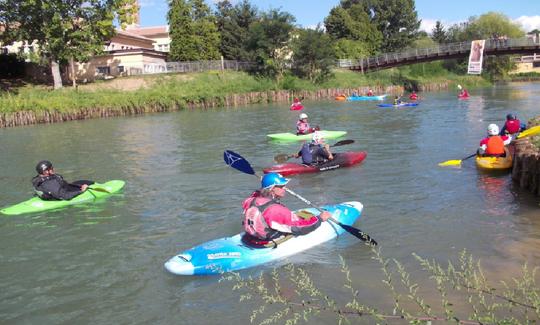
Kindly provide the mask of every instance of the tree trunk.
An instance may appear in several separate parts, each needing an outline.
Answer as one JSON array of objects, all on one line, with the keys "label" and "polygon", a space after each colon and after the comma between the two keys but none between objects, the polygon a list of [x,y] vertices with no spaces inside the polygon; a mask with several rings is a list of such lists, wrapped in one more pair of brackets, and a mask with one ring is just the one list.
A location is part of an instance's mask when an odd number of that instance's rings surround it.
[{"label": "tree trunk", "polygon": [[71,71],[71,75],[73,89],[77,87],[76,78],[76,73],[75,68],[74,59],[72,56],[70,59]]},{"label": "tree trunk", "polygon": [[50,63],[51,67],[51,71],[53,78],[54,85],[54,89],[59,89],[63,87],[62,82],[60,71],[60,66],[58,62],[53,58],[51,58]]}]

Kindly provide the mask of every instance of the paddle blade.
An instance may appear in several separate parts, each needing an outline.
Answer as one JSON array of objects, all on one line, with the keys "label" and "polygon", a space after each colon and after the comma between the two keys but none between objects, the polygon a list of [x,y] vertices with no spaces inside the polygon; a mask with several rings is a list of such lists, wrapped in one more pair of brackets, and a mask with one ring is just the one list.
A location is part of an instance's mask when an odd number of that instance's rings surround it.
[{"label": "paddle blade", "polygon": [[437,164],[440,166],[454,166],[461,165],[462,160],[450,160]]},{"label": "paddle blade", "polygon": [[536,135],[536,134],[540,133],[540,126],[534,126],[520,133],[517,137],[519,139],[523,137]]},{"label": "paddle blade", "polygon": [[365,242],[368,244],[375,246],[379,244],[367,234],[362,231],[361,230],[351,226],[340,223],[338,223],[343,229],[352,235]]},{"label": "paddle blade", "polygon": [[224,160],[226,164],[244,173],[248,174],[255,175],[255,172],[247,160],[245,159],[240,155],[232,151],[228,150],[227,150],[225,151],[224,152]]},{"label": "paddle blade", "polygon": [[332,147],[340,146],[345,145],[351,144],[355,142],[354,140],[342,140],[340,141],[339,141],[332,145]]},{"label": "paddle blade", "polygon": [[274,157],[274,161],[277,163],[283,163],[289,159],[290,158],[292,158],[289,155],[285,154],[279,154]]}]

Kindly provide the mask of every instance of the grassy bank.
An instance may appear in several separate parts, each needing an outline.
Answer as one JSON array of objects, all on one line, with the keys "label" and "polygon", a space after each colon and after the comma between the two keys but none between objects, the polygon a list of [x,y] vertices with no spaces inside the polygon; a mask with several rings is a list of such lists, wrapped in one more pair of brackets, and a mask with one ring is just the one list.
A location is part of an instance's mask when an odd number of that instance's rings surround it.
[{"label": "grassy bank", "polygon": [[[355,72],[344,70],[336,70],[334,78],[322,84],[317,85],[291,76],[286,76],[279,82],[263,78],[256,78],[245,73],[232,71],[185,74],[150,75],[142,77],[121,78],[110,81],[103,81],[89,85],[81,85],[78,89],[68,88],[58,91],[52,91],[44,87],[30,86],[19,87],[0,93],[0,113],[6,114],[23,111],[30,111],[35,113],[52,111],[68,113],[95,108],[113,110],[147,107],[176,108],[180,109],[189,106],[189,103],[199,103],[211,100],[217,102],[229,95],[247,93],[285,90],[292,91],[313,91],[318,89],[368,87],[395,85],[406,85],[413,88],[426,83],[447,82],[464,85],[468,87],[489,85],[488,82],[478,77],[455,75],[439,69],[433,70],[430,63],[425,65],[422,73],[422,64],[405,68],[386,70],[363,75]],[[124,87],[121,83],[128,84],[137,83],[138,87]],[[426,65],[431,69],[425,72]]]}]

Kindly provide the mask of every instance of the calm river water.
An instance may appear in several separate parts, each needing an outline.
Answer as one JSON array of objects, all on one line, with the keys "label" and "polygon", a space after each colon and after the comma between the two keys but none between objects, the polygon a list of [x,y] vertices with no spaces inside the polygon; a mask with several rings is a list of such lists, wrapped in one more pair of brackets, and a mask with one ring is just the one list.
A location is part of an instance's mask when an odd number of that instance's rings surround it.
[{"label": "calm river water", "polygon": [[[266,134],[293,130],[298,113],[289,111],[287,104],[200,111],[188,111],[4,129],[0,129],[0,207],[28,199],[32,194],[30,179],[34,176],[34,166],[38,160],[49,159],[66,179],[123,180],[127,182],[123,193],[99,202],[56,211],[11,217],[0,216],[0,323],[29,324],[247,324],[254,304],[238,302],[239,292],[232,291],[232,283],[218,282],[218,277],[181,277],[168,274],[162,264],[177,252],[209,240],[238,233],[241,228],[241,201],[259,185],[256,179],[233,170],[224,164],[222,156],[225,148],[239,152],[259,170],[272,164],[272,157],[277,154],[294,152],[300,144],[278,144],[267,141]],[[310,122],[331,130],[348,130],[347,139],[355,139],[355,143],[334,150],[366,150],[369,156],[360,166],[313,175],[295,176],[289,185],[292,189],[319,204],[358,200],[365,206],[362,218],[355,224],[378,241],[385,257],[397,259],[406,265],[419,282],[426,281],[411,253],[441,261],[454,260],[463,249],[481,259],[487,274],[496,280],[515,275],[523,262],[537,267],[540,255],[540,217],[538,199],[515,188],[508,174],[495,175],[478,172],[472,159],[465,161],[461,168],[439,167],[437,163],[450,159],[459,159],[473,153],[489,123],[503,124],[507,112],[515,112],[522,121],[539,114],[540,84],[512,84],[471,91],[472,97],[466,101],[456,100],[456,92],[423,93],[424,99],[418,107],[405,109],[382,109],[369,102],[304,102]],[[343,279],[339,264],[339,254],[348,262],[355,285],[361,287],[360,300],[375,306],[389,306],[389,296],[384,294],[380,269],[369,248],[350,235],[346,235],[287,261],[305,268],[321,287],[333,293],[340,293]],[[250,275],[271,271],[275,264],[241,272]],[[302,203],[289,196],[285,201],[292,208],[302,208]],[[325,323],[321,317],[313,323]]]}]

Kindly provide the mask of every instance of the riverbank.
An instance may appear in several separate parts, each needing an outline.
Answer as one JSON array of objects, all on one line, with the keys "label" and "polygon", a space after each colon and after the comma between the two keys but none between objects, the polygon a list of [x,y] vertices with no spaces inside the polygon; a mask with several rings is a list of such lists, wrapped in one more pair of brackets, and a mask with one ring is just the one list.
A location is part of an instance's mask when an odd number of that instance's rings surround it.
[{"label": "riverbank", "polygon": [[10,127],[43,123],[50,123],[93,118],[119,116],[200,108],[229,107],[276,102],[291,103],[294,96],[316,100],[333,98],[337,94],[366,93],[370,87],[377,93],[404,93],[403,85],[423,91],[447,89],[461,84],[467,87],[483,86],[490,85],[486,80],[473,76],[459,76],[445,72],[432,75],[428,77],[405,73],[401,70],[392,69],[364,75],[346,70],[335,70],[335,77],[324,83],[316,85],[300,79],[287,76],[279,82],[268,79],[254,77],[245,73],[232,71],[179,74],[150,75],[137,78],[131,77],[102,82],[54,91],[43,87],[29,86],[20,87],[1,93],[0,100],[0,127]]},{"label": "riverbank", "polygon": [[[540,196],[540,135],[530,137],[526,137],[516,140],[515,148],[515,157],[512,172],[512,179],[519,187],[536,195]],[[540,125],[540,116],[539,116],[528,121],[528,128],[535,126]]]}]

